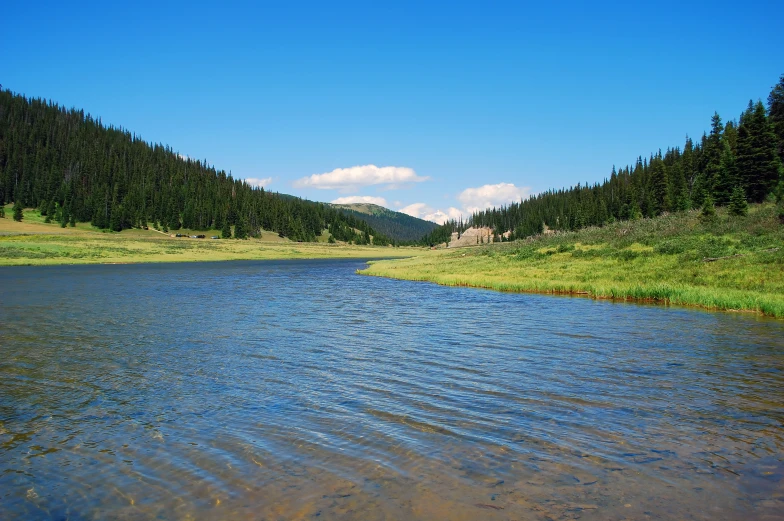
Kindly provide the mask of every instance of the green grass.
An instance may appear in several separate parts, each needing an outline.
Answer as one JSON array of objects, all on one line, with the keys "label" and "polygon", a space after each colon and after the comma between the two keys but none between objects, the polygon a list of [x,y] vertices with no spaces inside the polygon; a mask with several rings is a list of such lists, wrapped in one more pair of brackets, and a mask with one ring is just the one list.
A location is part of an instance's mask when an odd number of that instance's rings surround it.
[{"label": "green grass", "polygon": [[[185,262],[255,259],[357,258],[397,257],[411,255],[413,249],[338,244],[293,242],[279,237],[277,233],[262,231],[261,239],[242,240],[173,238],[153,230],[128,230],[118,233],[99,230],[86,223],[80,223],[74,228],[69,227],[61,228],[58,223],[46,223],[36,210],[25,210],[22,223],[13,221],[7,206],[5,218],[0,219],[0,265],[44,265],[100,263]],[[220,232],[210,231],[178,230],[170,233],[214,235],[220,236]]]},{"label": "green grass", "polygon": [[[724,310],[753,311],[776,317],[784,317],[784,230],[774,205],[752,206],[748,217],[730,217],[722,210],[714,220],[705,221],[695,212],[621,223],[569,233],[535,237],[523,241],[440,251],[435,255],[399,260],[373,262],[362,274],[412,280],[429,281],[445,285],[481,287],[500,290],[589,295],[595,298],[648,301]],[[713,262],[705,262],[706,258],[727,257]]]}]

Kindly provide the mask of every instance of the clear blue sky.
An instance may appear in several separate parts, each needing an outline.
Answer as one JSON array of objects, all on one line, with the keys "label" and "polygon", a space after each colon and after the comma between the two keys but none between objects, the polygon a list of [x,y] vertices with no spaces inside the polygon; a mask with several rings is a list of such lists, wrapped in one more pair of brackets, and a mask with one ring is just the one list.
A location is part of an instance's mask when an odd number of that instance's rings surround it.
[{"label": "clear blue sky", "polygon": [[784,70],[783,1],[712,2],[598,3],[450,2],[289,2],[213,5],[189,3],[104,2],[78,5],[11,1],[4,4],[0,46],[0,81],[6,89],[84,109],[107,123],[125,127],[150,141],[168,144],[182,154],[205,160],[242,178],[262,180],[268,189],[323,201],[356,196],[382,197],[387,206],[423,216],[465,209],[555,187],[602,180],[614,164],[624,165],[659,148],[682,145],[686,133],[698,138],[707,129],[714,109],[725,119],[736,119],[750,98],[764,100]]}]

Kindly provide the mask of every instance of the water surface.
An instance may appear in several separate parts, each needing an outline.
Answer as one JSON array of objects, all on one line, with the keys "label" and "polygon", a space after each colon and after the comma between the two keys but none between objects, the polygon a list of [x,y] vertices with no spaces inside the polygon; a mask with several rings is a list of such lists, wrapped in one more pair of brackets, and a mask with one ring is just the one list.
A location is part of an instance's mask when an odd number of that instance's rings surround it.
[{"label": "water surface", "polygon": [[0,268],[0,518],[37,519],[312,519],[783,519],[784,509],[784,322],[749,315],[612,303],[586,299],[503,293],[356,276],[361,261],[236,262],[191,264]]}]

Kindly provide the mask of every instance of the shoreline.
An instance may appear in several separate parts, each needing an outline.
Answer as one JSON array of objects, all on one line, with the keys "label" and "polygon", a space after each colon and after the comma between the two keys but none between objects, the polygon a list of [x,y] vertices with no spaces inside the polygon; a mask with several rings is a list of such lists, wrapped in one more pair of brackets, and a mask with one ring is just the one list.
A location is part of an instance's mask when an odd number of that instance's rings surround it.
[{"label": "shoreline", "polygon": [[260,239],[195,239],[188,237],[172,237],[159,231],[132,229],[117,233],[97,231],[84,224],[78,224],[76,228],[62,229],[56,225],[28,222],[16,223],[0,218],[0,266],[80,265],[197,262],[210,262],[240,260],[333,259],[378,259],[407,257],[426,252],[417,248],[363,245],[352,245],[343,243],[331,244],[324,242],[294,242],[267,231]]},{"label": "shoreline", "polygon": [[672,305],[712,310],[756,313],[767,317],[784,318],[784,229],[773,204],[752,205],[746,217],[731,216],[722,208],[713,219],[705,219],[696,211],[664,215],[657,218],[618,222],[577,231],[543,234],[515,242],[495,243],[477,247],[448,249],[405,260],[372,262],[359,274],[405,280],[430,282],[445,286],[470,287],[513,292],[581,296],[594,299]]},{"label": "shoreline", "polygon": [[576,290],[504,288],[499,288],[487,285],[464,283],[451,283],[422,278],[405,278],[387,274],[367,273],[368,267],[364,270],[357,270],[357,275],[404,281],[432,284],[444,287],[479,289],[504,293],[523,294],[580,298],[587,298],[592,300],[619,303],[642,304],[658,306],[687,308],[715,312],[725,312],[749,314],[767,318],[780,319],[784,317],[768,314],[758,309],[753,309],[722,307],[710,307],[697,303],[682,302],[650,297],[616,296],[601,294],[596,294],[588,290]]}]

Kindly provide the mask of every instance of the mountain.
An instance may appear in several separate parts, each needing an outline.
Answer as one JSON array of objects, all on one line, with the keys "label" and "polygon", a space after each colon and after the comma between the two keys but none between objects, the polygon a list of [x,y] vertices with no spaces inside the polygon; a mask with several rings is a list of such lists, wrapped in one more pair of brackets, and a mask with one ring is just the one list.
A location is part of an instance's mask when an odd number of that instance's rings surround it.
[{"label": "mountain", "polygon": [[372,228],[393,239],[400,241],[417,241],[437,228],[438,224],[420,219],[373,204],[365,203],[355,203],[353,204],[329,204],[329,206],[338,210],[345,214],[367,222]]},{"label": "mountain", "polygon": [[194,230],[221,230],[224,236],[231,233],[240,238],[257,235],[264,229],[298,241],[315,241],[327,228],[334,240],[364,244],[386,245],[393,241],[373,228],[365,220],[322,204],[273,193],[254,187],[204,162],[183,157],[168,146],[149,143],[125,129],[108,126],[80,110],[66,109],[48,100],[27,98],[7,90],[0,90],[0,204],[14,202],[21,207],[36,208],[49,220],[72,226],[77,222],[91,222],[95,227],[117,231],[150,225],[167,231],[183,228]]}]

